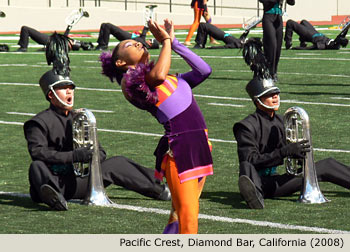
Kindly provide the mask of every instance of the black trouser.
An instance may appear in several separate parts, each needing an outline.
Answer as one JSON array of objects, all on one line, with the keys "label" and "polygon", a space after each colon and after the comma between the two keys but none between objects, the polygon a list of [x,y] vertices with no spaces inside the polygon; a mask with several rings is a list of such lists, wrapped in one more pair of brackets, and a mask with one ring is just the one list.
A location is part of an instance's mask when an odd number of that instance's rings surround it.
[{"label": "black trouser", "polygon": [[41,33],[38,31],[32,28],[26,26],[22,26],[21,28],[20,37],[18,44],[21,48],[26,48],[28,47],[29,39],[30,38],[36,42],[37,43],[42,45],[46,45],[49,38],[49,37],[47,34]]},{"label": "black trouser", "polygon": [[[163,186],[154,177],[154,169],[146,168],[123,156],[116,156],[103,161],[101,166],[103,182],[105,187],[114,184],[139,193],[145,196],[157,199],[163,190]],[[29,172],[30,192],[31,198],[36,202],[42,202],[39,195],[40,187],[44,184],[48,184],[54,188],[64,196],[66,200],[73,199],[83,199],[87,193],[88,185],[88,177],[76,177],[73,171],[66,175],[54,175],[44,162],[40,161],[33,161],[30,166]]]},{"label": "black trouser", "polygon": [[[254,166],[248,162],[242,162],[240,165],[240,175],[246,175],[252,180],[256,187],[262,194],[266,198],[271,198],[291,195],[296,192],[302,190],[303,186],[303,178],[290,175],[286,173],[281,175],[264,176],[260,176]],[[343,187],[350,189],[350,167],[346,166],[332,158],[329,158],[322,160],[315,163],[315,167],[318,181],[323,182],[330,182]]]},{"label": "black trouser", "polygon": [[279,15],[264,13],[262,22],[263,32],[263,43],[264,53],[269,64],[270,68],[270,73],[273,75],[277,73],[278,62],[280,58],[281,50],[283,39],[283,21],[281,16]]},{"label": "black trouser", "polygon": [[195,40],[196,43],[200,45],[204,48],[207,42],[208,35],[214,38],[214,39],[223,41],[226,44],[225,48],[240,48],[241,43],[239,39],[237,39],[231,35],[225,37],[226,33],[217,27],[209,23],[200,23],[198,28],[197,30],[197,34]]},{"label": "black trouser", "polygon": [[315,29],[308,21],[304,20],[301,21],[300,24],[292,20],[288,20],[286,24],[285,38],[284,39],[287,43],[287,41],[291,42],[292,41],[293,31],[299,35],[299,38],[300,42],[312,42],[312,36],[317,33],[318,33]]},{"label": "black trouser", "polygon": [[[99,36],[97,41],[100,46],[108,46],[110,35],[111,34],[117,39],[120,41],[126,40],[132,38],[132,34],[128,32],[123,30],[117,26],[114,25],[110,23],[102,23],[100,27]],[[144,27],[141,35],[140,36],[143,40],[144,42],[148,28]]]}]

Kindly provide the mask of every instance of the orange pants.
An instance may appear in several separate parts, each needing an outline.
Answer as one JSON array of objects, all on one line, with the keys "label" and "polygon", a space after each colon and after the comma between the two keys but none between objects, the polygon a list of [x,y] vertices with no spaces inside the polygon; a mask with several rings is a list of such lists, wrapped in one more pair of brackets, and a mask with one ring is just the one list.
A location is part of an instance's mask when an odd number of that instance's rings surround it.
[{"label": "orange pants", "polygon": [[194,33],[197,29],[199,25],[201,17],[203,14],[204,10],[198,8],[198,3],[196,2],[193,8],[194,10],[194,21],[190,28],[187,36],[185,40],[185,42],[189,42],[191,39]]},{"label": "orange pants", "polygon": [[199,183],[197,179],[188,180],[182,183],[180,181],[176,165],[174,158],[173,158],[168,155],[166,158],[165,175],[168,185],[172,195],[172,206],[173,208],[170,214],[169,224],[177,220],[178,220],[179,224],[179,234],[197,234],[198,232],[199,199],[205,182],[205,177],[203,177]]}]

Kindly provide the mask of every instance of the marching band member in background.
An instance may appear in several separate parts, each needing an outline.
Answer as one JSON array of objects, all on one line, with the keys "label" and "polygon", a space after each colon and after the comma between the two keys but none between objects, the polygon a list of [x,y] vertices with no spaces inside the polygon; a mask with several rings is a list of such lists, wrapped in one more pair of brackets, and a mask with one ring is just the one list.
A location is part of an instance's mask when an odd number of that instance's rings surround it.
[{"label": "marching band member in background", "polygon": [[[263,48],[267,59],[269,63],[269,69],[275,82],[278,80],[277,75],[277,70],[280,57],[282,44],[283,40],[283,31],[282,8],[281,3],[282,5],[283,0],[259,0],[263,5],[264,12],[263,17],[262,23],[263,31]],[[286,0],[288,5],[295,5],[295,0]]]},{"label": "marching band member in background", "polygon": [[[348,43],[348,39],[346,39],[346,35],[350,27],[349,23],[341,32],[335,39],[331,39],[327,37],[323,34],[317,31],[307,20],[303,20],[299,23],[295,22],[296,21],[289,19],[286,24],[285,38],[284,36],[286,50],[292,48],[292,41],[293,31],[299,35],[300,47],[294,49],[317,49],[321,50],[328,49],[340,49],[340,47],[346,47]],[[307,47],[306,42],[310,42],[313,44],[311,47]]]},{"label": "marching band member in background", "polygon": [[[199,198],[207,175],[213,174],[211,151],[211,146],[208,140],[206,122],[192,94],[192,89],[205,80],[211,73],[211,67],[194,53],[179,42],[174,35],[174,27],[172,22],[166,19],[164,24],[165,30],[150,19],[149,23],[150,31],[162,45],[159,57],[156,62],[149,62],[149,54],[142,44],[132,40],[122,41],[114,50],[112,54],[105,52],[101,54],[103,74],[109,77],[111,81],[116,80],[120,84],[126,99],[135,106],[152,114],[165,128],[165,134],[161,139],[155,151],[156,159],[156,176],[161,178],[164,174],[172,195],[172,202],[173,210],[170,215],[169,222],[163,233],[190,233],[194,234],[198,232]],[[169,71],[171,63],[171,50],[180,55],[191,66],[192,71],[182,74],[170,75]]]},{"label": "marching band member in background", "polygon": [[[38,31],[33,28],[26,26],[22,26],[20,33],[20,39],[18,43],[20,47],[16,52],[26,52],[29,42],[29,38],[30,38],[39,44],[46,46],[46,45],[49,40],[49,35],[42,33]],[[66,17],[66,22],[67,26],[64,35],[68,37],[68,35],[75,24],[77,24],[82,17],[89,17],[89,13],[80,8],[79,10],[73,10],[70,15]],[[81,48],[84,50],[90,50],[93,48],[93,44],[91,42],[87,42],[70,39],[69,44],[70,49],[74,50],[78,50]]]},{"label": "marching band member in background", "polygon": [[[192,0],[191,4],[191,8],[193,8],[194,12],[194,20],[188,32],[188,34],[185,40],[184,45],[188,46],[192,45],[190,41],[194,33],[197,29],[199,25],[201,17],[203,16],[206,22],[206,23],[211,24],[212,20],[210,15],[208,11],[207,2],[207,0]],[[210,43],[213,44],[219,44],[215,39],[214,37],[210,37]]]},{"label": "marching band member in background", "polygon": [[[296,143],[286,143],[285,129],[282,116],[277,113],[280,106],[280,89],[275,85],[267,67],[266,62],[256,60],[256,58],[264,58],[260,55],[253,60],[246,58],[246,62],[254,72],[254,78],[247,84],[246,89],[256,108],[256,111],[240,121],[234,124],[233,131],[237,144],[237,149],[239,160],[239,178],[238,183],[240,192],[248,207],[254,209],[260,209],[264,208],[264,198],[271,198],[291,195],[296,192],[301,191],[303,184],[303,178],[292,175],[288,173],[278,174],[277,167],[283,164],[286,157],[298,158],[303,159],[311,147],[308,140],[304,140]],[[315,167],[318,181],[327,181],[341,186],[350,190],[350,168],[332,158],[328,158],[315,163]],[[259,52],[261,49],[249,48],[255,44],[247,42],[243,51],[247,58],[252,56],[251,52]]]},{"label": "marching band member in background", "polygon": [[133,39],[137,41],[142,43],[147,49],[159,49],[159,43],[154,39],[150,39],[146,40],[146,36],[148,31],[148,27],[144,26],[141,34],[139,35],[125,31],[119,27],[114,25],[110,23],[102,23],[100,27],[99,34],[97,42],[98,44],[95,50],[107,50],[110,37],[110,33],[111,34],[117,39],[121,41],[129,39]]},{"label": "marching band member in background", "polygon": [[[46,46],[46,45],[49,40],[49,35],[45,33],[40,32],[37,30],[33,28],[26,26],[22,26],[21,29],[20,34],[20,38],[18,42],[19,47],[20,46],[17,50],[17,52],[27,52],[28,49],[29,39],[30,38],[40,45]],[[81,48],[84,50],[91,50],[93,47],[92,43],[70,39],[69,44],[70,42],[70,48],[73,50],[78,50]]]},{"label": "marching band member in background", "polygon": [[[67,62],[64,71],[53,69],[46,72],[40,79],[39,84],[46,98],[50,103],[49,108],[39,113],[24,124],[24,132],[28,147],[28,150],[32,160],[29,170],[30,194],[33,201],[38,203],[43,202],[55,210],[68,210],[67,200],[72,199],[83,199],[88,191],[88,177],[77,177],[73,170],[73,163],[80,162],[86,163],[90,161],[92,156],[92,150],[86,147],[73,149],[73,137],[72,126],[74,95],[75,83],[70,79],[68,71],[69,67]],[[163,200],[171,200],[171,195],[167,186],[154,178],[154,170],[146,168],[123,156],[117,156],[106,159],[106,153],[100,145],[100,155],[103,183],[105,187],[111,184],[115,184],[134,191],[151,198]],[[52,49],[52,44],[55,39],[54,35],[50,37],[50,43],[47,50]],[[60,42],[68,50],[68,41]],[[68,54],[63,50],[59,50],[63,58],[68,58],[63,56]],[[53,56],[59,59],[59,56]]]},{"label": "marching band member in background", "polygon": [[195,40],[196,44],[195,43],[194,49],[198,49],[205,48],[206,42],[207,44],[207,39],[208,35],[214,38],[214,39],[223,41],[226,44],[222,46],[213,46],[208,48],[211,49],[221,49],[238,48],[242,48],[245,40],[245,33],[238,39],[233,36],[232,34],[226,33],[217,27],[209,23],[200,23],[198,28],[197,33]]}]

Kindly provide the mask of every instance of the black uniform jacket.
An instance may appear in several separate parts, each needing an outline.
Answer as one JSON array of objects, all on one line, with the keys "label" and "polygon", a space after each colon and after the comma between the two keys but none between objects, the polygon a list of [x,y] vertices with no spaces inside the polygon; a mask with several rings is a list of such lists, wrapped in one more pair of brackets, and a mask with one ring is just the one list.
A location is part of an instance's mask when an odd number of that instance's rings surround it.
[{"label": "black uniform jacket", "polygon": [[[42,161],[48,165],[59,164],[73,164],[73,145],[72,122],[72,113],[70,113],[66,116],[58,109],[51,104],[49,108],[39,113],[24,124],[24,133],[27,141],[29,153],[33,161],[38,160]],[[105,160],[106,154],[100,145],[100,155],[101,161]]]},{"label": "black uniform jacket", "polygon": [[283,157],[281,154],[281,148],[286,144],[283,120],[282,116],[275,114],[272,118],[266,113],[258,109],[257,109],[255,113],[251,114],[241,121],[233,125],[233,132],[237,142],[237,150],[240,162],[246,161],[250,163],[258,170],[277,166],[283,164]]},{"label": "black uniform jacket", "polygon": [[328,48],[327,46],[329,43],[329,42],[331,39],[325,36],[319,36],[314,38],[313,37],[312,42],[317,48],[318,49],[322,50],[327,49],[331,49],[331,47]]}]

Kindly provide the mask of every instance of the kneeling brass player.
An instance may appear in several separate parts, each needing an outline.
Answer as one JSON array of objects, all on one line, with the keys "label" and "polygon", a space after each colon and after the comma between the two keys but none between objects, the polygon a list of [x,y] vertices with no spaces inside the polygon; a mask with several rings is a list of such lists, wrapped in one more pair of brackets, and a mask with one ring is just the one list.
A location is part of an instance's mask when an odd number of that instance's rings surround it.
[{"label": "kneeling brass player", "polygon": [[[74,95],[75,84],[69,77],[68,41],[58,39],[58,46],[52,44],[59,34],[51,36],[46,55],[49,63],[53,62],[54,68],[48,71],[41,77],[39,82],[46,99],[50,102],[50,107],[39,113],[24,124],[24,131],[29,153],[32,159],[29,170],[30,194],[33,201],[45,203],[55,210],[68,210],[67,199],[84,199],[88,189],[88,177],[77,177],[73,170],[73,163],[80,162],[88,163],[92,156],[92,150],[87,147],[73,149],[73,139],[72,126]],[[105,187],[111,184],[118,185],[151,198],[162,200],[171,200],[171,194],[166,184],[162,184],[154,178],[154,170],[146,168],[123,156],[117,156],[106,159],[106,153],[100,145],[100,157],[103,183]],[[59,52],[58,56],[53,52]]]}]

